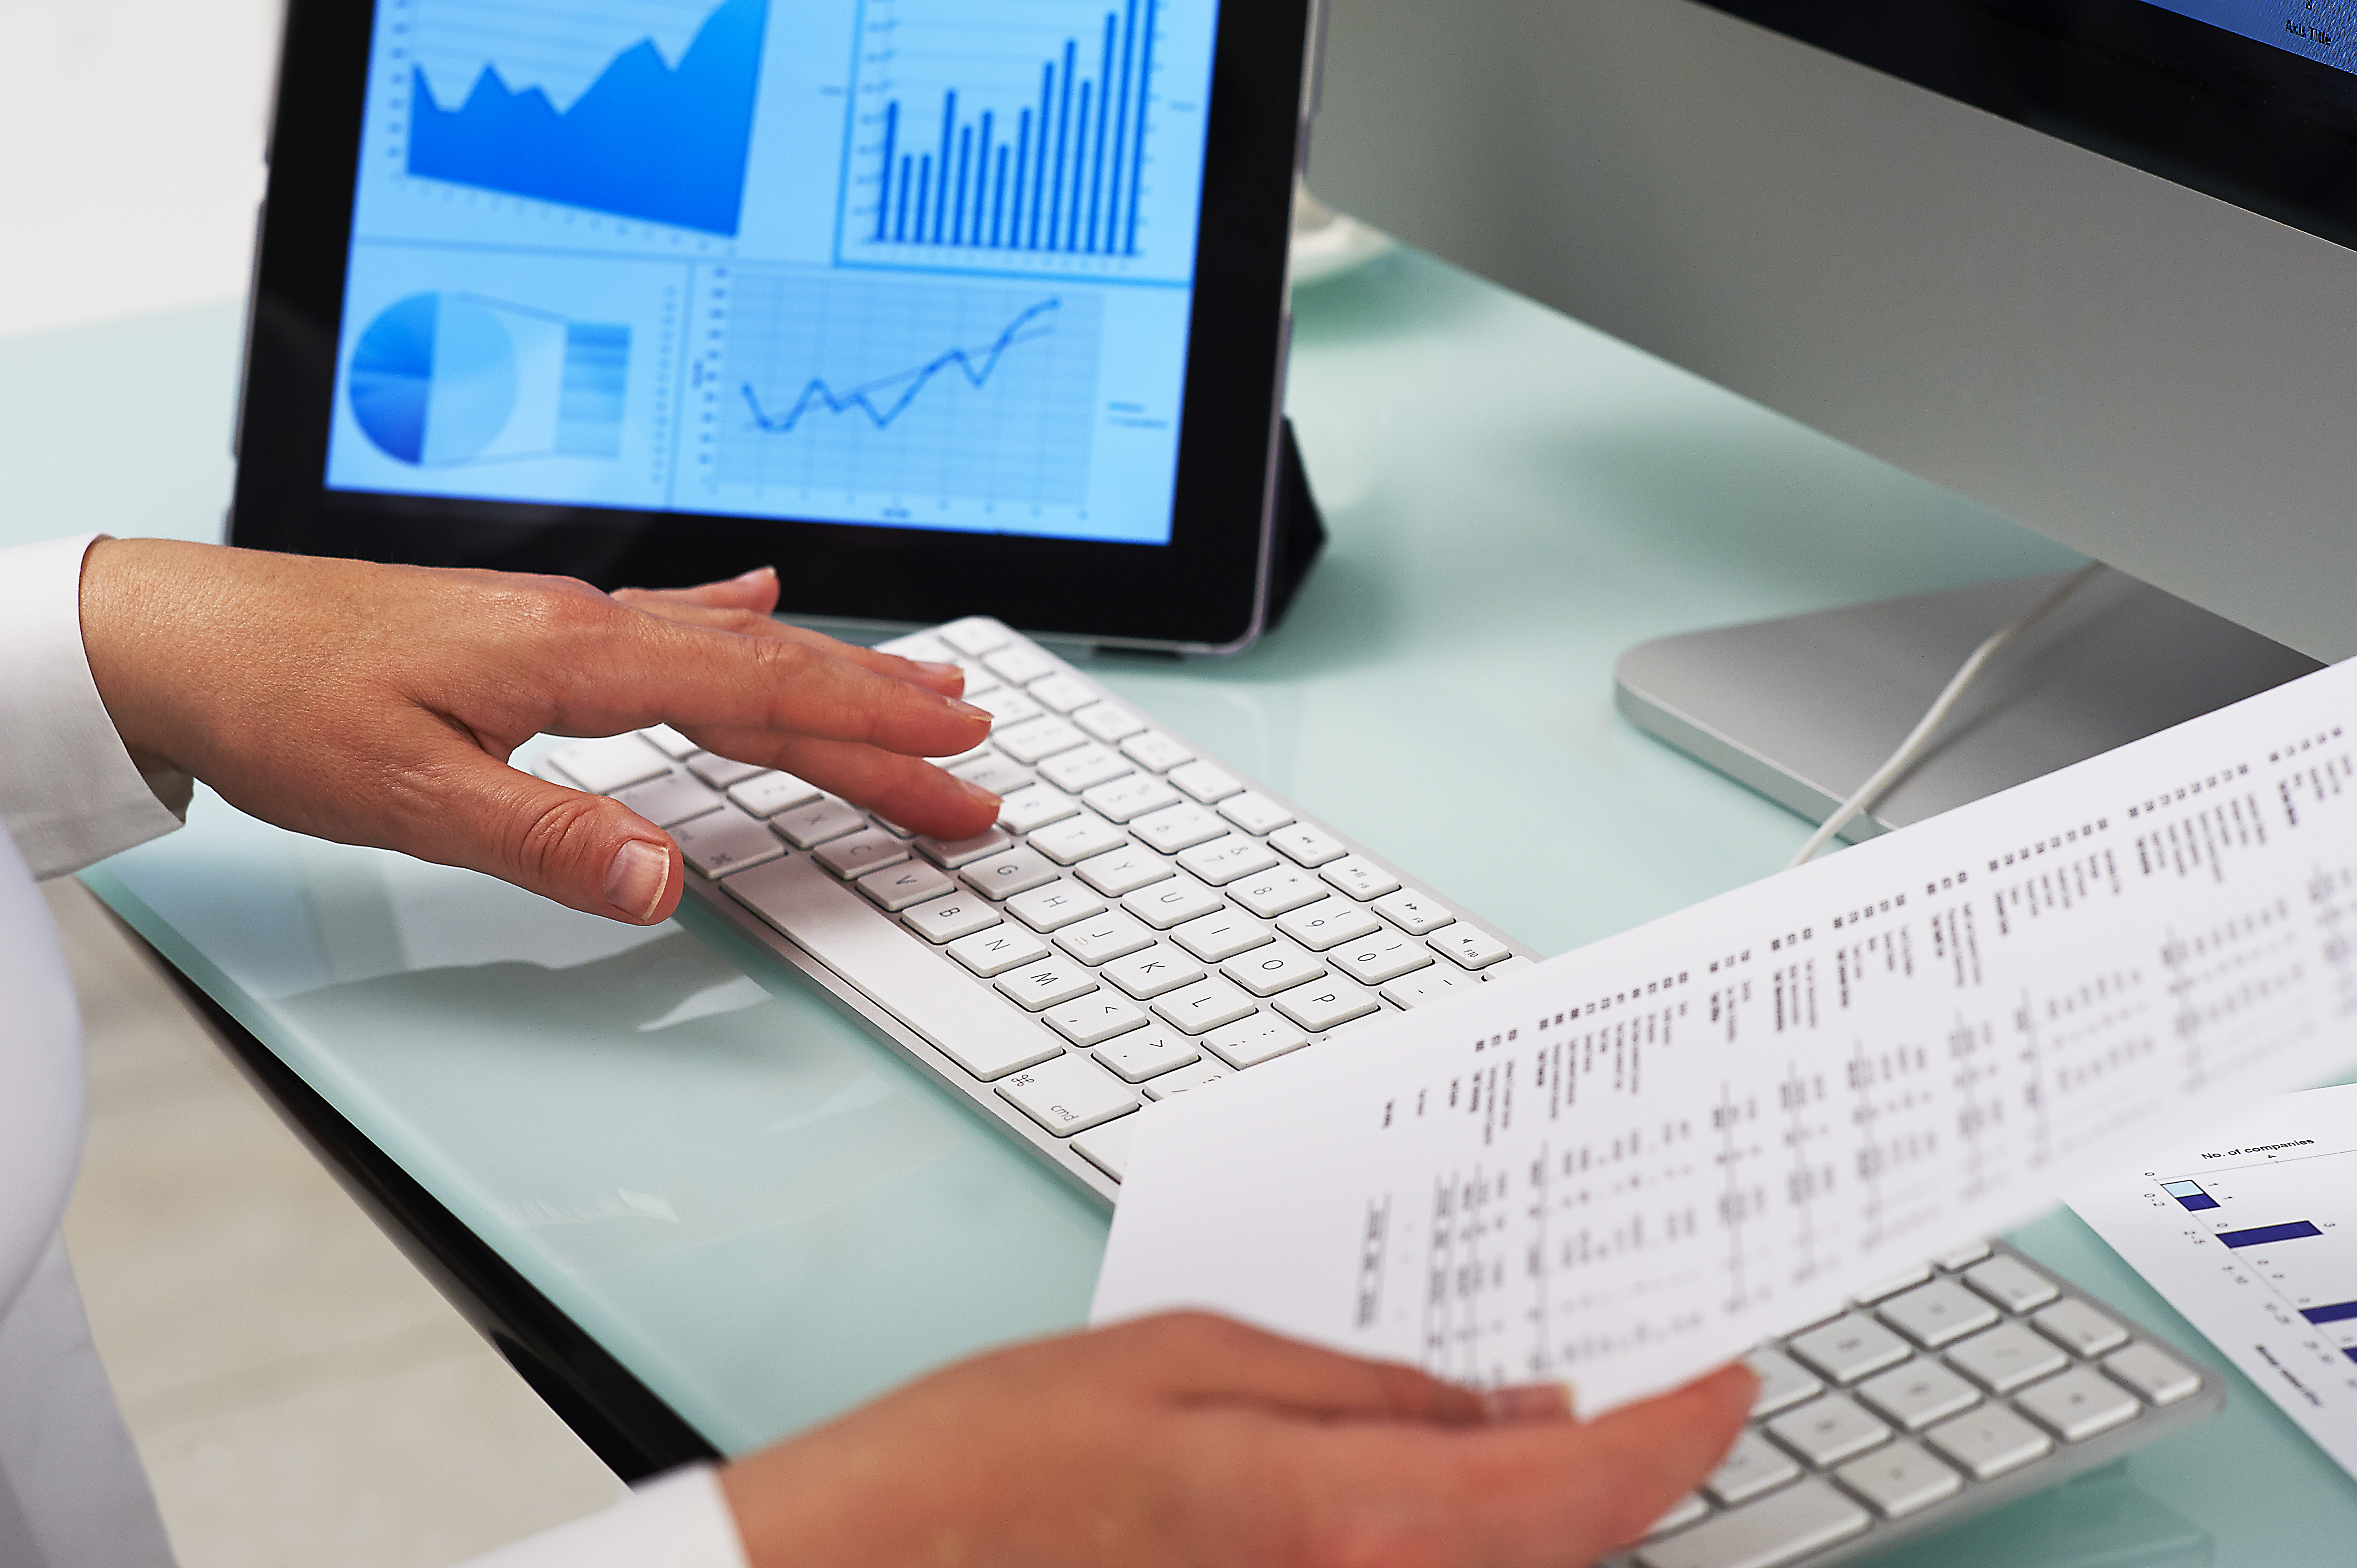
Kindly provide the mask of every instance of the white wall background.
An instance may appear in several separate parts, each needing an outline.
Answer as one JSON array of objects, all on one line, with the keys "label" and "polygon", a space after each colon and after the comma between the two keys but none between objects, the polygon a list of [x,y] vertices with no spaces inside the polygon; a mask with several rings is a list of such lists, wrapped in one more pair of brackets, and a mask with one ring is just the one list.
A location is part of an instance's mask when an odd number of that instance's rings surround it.
[{"label": "white wall background", "polygon": [[279,25],[278,0],[0,0],[0,337],[241,297],[246,286]]}]

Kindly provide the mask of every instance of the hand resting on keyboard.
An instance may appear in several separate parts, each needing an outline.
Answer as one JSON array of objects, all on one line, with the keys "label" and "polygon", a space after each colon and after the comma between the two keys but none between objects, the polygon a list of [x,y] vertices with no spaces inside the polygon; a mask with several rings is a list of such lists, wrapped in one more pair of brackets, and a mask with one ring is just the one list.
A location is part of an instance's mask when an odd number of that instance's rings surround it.
[{"label": "hand resting on keyboard", "polygon": [[957,838],[983,830],[996,817],[997,798],[923,761],[968,750],[987,732],[989,715],[959,701],[961,672],[853,647],[768,619],[778,585],[769,571],[697,589],[604,595],[575,580],[324,560],[153,540],[102,541],[88,553],[81,589],[84,642],[101,696],[132,755],[147,771],[193,774],[245,811],[299,832],[485,871],[576,908],[640,924],[669,917],[684,882],[672,838],[620,803],[536,779],[505,765],[512,749],[539,732],[602,736],[666,720],[720,755],[791,772],[920,831]]}]

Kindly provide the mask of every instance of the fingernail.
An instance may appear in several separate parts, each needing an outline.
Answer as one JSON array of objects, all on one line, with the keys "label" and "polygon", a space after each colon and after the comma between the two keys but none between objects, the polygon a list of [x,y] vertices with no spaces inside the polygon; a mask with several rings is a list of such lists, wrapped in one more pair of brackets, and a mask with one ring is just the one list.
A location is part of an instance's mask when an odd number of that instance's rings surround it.
[{"label": "fingernail", "polygon": [[988,711],[957,699],[943,698],[944,703],[960,716],[971,719],[980,719],[986,724],[994,722],[993,716]]},{"label": "fingernail", "polygon": [[971,799],[979,804],[988,806],[995,814],[1002,802],[1000,796],[969,780],[960,779],[959,783]]},{"label": "fingernail", "polygon": [[963,669],[956,664],[937,661],[909,660],[915,669],[931,677],[963,677]]},{"label": "fingernail", "polygon": [[1483,1391],[1480,1397],[1484,1415],[1491,1424],[1508,1424],[1525,1422],[1570,1419],[1573,1412],[1572,1390],[1568,1383],[1555,1382],[1511,1387]]},{"label": "fingernail", "polygon": [[754,582],[776,575],[775,566],[764,565],[744,572],[731,581],[740,583]]},{"label": "fingernail", "polygon": [[605,892],[610,905],[635,921],[644,922],[652,918],[667,890],[672,860],[667,849],[639,839],[625,843],[617,852],[608,869]]}]

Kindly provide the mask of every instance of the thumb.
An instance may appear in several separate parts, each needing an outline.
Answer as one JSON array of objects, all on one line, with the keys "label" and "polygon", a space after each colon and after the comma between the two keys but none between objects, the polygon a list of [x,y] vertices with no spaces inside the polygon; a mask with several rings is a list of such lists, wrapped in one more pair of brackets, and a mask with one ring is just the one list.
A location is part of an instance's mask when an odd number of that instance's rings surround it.
[{"label": "thumb", "polygon": [[668,834],[614,800],[554,784],[467,748],[442,769],[432,799],[419,802],[425,808],[415,843],[394,846],[425,858],[484,872],[563,905],[619,921],[647,926],[667,918],[677,908],[683,887],[681,854]]}]

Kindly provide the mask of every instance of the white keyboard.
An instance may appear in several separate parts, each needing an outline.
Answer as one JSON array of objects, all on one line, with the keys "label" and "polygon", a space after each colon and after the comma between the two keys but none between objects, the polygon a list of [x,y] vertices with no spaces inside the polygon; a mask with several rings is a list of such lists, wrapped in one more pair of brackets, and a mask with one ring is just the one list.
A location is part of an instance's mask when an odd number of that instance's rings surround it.
[{"label": "white keyboard", "polygon": [[996,621],[975,617],[882,645],[891,652],[963,666],[966,699],[995,714],[990,741],[944,766],[1005,797],[997,826],[955,843],[917,836],[790,776],[707,755],[668,728],[567,745],[549,754],[549,777],[619,799],[673,834],[691,868],[688,891],[831,991],[922,1068],[982,1107],[1063,1175],[1108,1204],[1118,1187],[1135,1117],[1160,1100],[1529,964],[1533,953],[1132,710],[1074,668]]},{"label": "white keyboard", "polygon": [[[997,826],[954,843],[918,836],[788,775],[713,757],[668,728],[563,746],[547,757],[548,777],[617,798],[674,835],[690,867],[688,893],[816,981],[935,1078],[966,1096],[1061,1174],[1110,1205],[1137,1119],[1158,1101],[1528,965],[1534,954],[1139,714],[1075,669],[995,620],[974,617],[881,645],[891,652],[962,665],[969,700],[996,716],[989,742],[944,766],[1005,798]],[[2072,1295],[2011,1249],[1981,1245],[1889,1283],[1839,1316],[1784,1337],[1750,1358],[1764,1384],[1752,1422],[1729,1458],[1620,1568],[1812,1568],[1874,1551],[2062,1479],[2221,1409],[2222,1382],[2111,1311]]]}]

